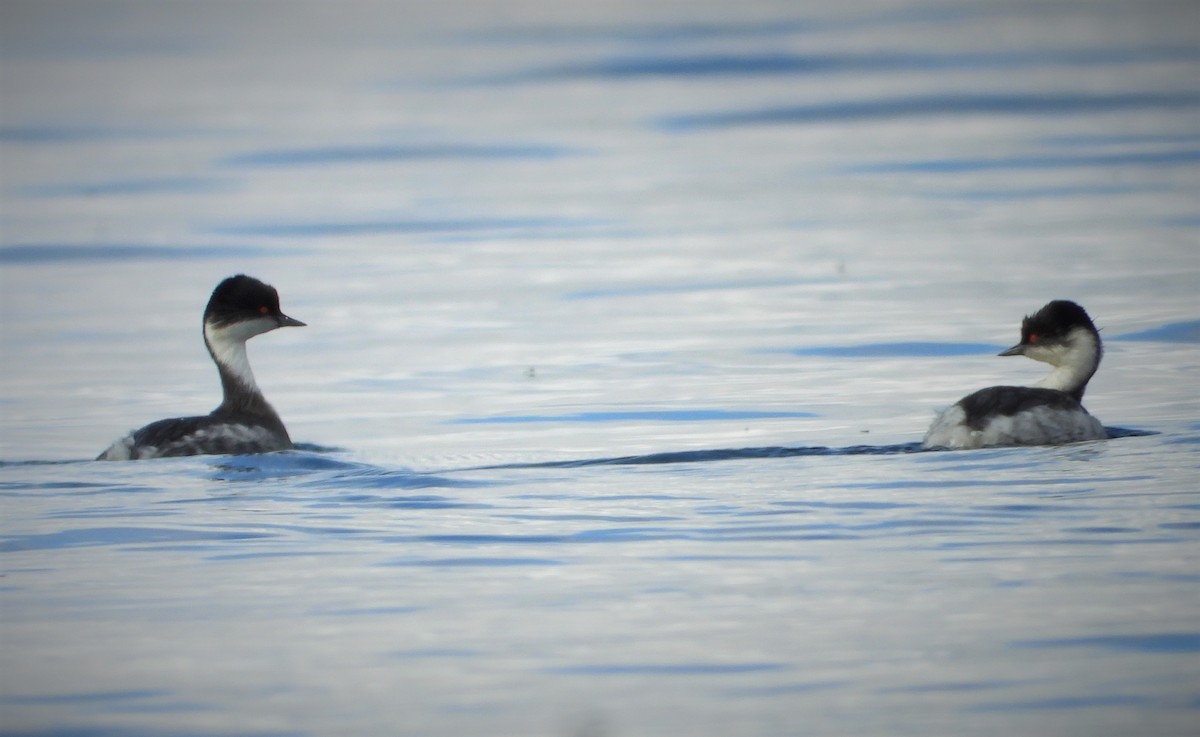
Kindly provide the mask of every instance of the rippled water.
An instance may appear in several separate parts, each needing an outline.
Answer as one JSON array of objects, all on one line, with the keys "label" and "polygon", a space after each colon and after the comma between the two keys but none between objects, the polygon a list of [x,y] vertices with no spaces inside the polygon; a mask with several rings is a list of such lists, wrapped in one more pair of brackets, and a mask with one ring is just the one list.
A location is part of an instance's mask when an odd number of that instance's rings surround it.
[{"label": "rippled water", "polygon": [[[1200,721],[1200,302],[1200,16],[1193,3],[723,4],[457,4],[442,6],[109,3],[0,5],[0,362],[0,735],[836,735],[1191,735]],[[1107,353],[1086,401],[1114,438],[1070,447],[922,453],[917,444],[936,409],[983,385],[1036,381],[1041,366],[993,355],[1016,340],[1020,316],[1057,297],[1079,300],[1102,326]],[[199,338],[199,313],[216,281],[242,270],[279,287],[284,310],[310,326],[254,339],[250,353],[260,383],[301,446],[291,453],[114,464],[88,460],[124,431],[162,417],[210,410],[220,389]]]}]

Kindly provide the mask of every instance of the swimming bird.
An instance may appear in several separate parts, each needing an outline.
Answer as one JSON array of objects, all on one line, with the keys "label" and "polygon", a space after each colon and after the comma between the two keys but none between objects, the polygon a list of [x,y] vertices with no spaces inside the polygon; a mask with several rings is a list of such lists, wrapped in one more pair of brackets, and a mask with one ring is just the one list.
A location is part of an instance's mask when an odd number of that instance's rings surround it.
[{"label": "swimming bird", "polygon": [[970,394],[940,413],[929,429],[923,441],[924,448],[968,449],[995,446],[1026,445],[1053,445],[1108,438],[1107,433],[1101,423],[1084,408],[1081,402],[1087,385],[1099,366],[1103,351],[1099,333],[1084,308],[1072,301],[1055,299],[1022,321],[1020,343],[998,354],[1002,356],[1022,355],[1052,365],[1052,371],[1035,386],[993,386]]},{"label": "swimming bird", "polygon": [[247,454],[289,449],[294,447],[284,424],[257,386],[246,354],[246,341],[255,336],[283,327],[306,325],[281,312],[278,293],[274,288],[250,276],[236,275],[223,280],[214,290],[203,314],[203,336],[206,348],[217,367],[223,390],[223,402],[208,415],[159,420],[128,434],[99,455],[97,460],[129,460],[207,454]]}]

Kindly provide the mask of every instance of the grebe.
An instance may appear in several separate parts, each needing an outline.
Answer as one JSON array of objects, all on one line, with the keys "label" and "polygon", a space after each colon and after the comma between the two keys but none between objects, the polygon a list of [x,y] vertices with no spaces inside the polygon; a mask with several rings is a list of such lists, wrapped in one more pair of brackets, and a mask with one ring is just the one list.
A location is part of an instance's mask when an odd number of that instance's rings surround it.
[{"label": "grebe", "polygon": [[1100,422],[1086,411],[1081,402],[1087,384],[1098,368],[1103,351],[1099,333],[1084,308],[1069,300],[1054,300],[1023,320],[1020,343],[998,354],[1002,356],[1022,355],[1053,365],[1051,373],[1033,387],[996,386],[983,389],[967,396],[945,410],[935,419],[923,441],[924,448],[965,449],[1012,445],[1053,445],[1108,438]]},{"label": "grebe", "polygon": [[224,279],[214,290],[203,315],[203,333],[205,344],[219,372],[224,394],[222,404],[209,415],[166,419],[152,423],[114,442],[97,460],[127,460],[207,454],[249,454],[291,449],[292,442],[280,418],[257,387],[246,353],[246,340],[281,327],[306,325],[281,313],[278,292],[272,287],[245,274]]}]

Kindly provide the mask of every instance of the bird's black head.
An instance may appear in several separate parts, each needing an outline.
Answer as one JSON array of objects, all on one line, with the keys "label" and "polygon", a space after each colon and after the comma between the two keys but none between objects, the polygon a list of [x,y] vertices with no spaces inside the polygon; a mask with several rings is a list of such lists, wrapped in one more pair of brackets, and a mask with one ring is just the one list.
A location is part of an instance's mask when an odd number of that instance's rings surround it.
[{"label": "bird's black head", "polygon": [[1090,317],[1082,307],[1073,301],[1065,300],[1053,300],[1035,313],[1024,318],[1021,329],[1021,342],[1024,346],[1047,342],[1061,342],[1072,330],[1082,327],[1095,334],[1096,330]]},{"label": "bird's black head", "polygon": [[304,326],[302,322],[289,317],[281,312],[278,293],[274,288],[255,278],[244,275],[236,275],[223,280],[215,289],[204,312],[204,323],[217,328],[226,327],[236,323],[246,323],[254,321],[268,320],[275,322],[266,329],[288,326]]},{"label": "bird's black head", "polygon": [[1001,356],[1023,355],[1056,365],[1060,362],[1060,353],[1078,342],[1078,331],[1084,330],[1096,339],[1088,342],[1095,346],[1095,352],[1099,355],[1099,342],[1098,333],[1092,321],[1084,309],[1076,303],[1068,300],[1053,300],[1035,313],[1024,318],[1021,328],[1021,338],[1018,344],[1000,353]]}]

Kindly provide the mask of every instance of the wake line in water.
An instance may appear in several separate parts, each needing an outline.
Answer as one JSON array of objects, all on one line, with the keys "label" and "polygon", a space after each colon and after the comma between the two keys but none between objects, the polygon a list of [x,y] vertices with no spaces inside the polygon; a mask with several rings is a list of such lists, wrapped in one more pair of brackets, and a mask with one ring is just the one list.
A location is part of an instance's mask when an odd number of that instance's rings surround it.
[{"label": "wake line in water", "polygon": [[[654,465],[807,456],[897,455],[927,452],[943,452],[943,449],[925,449],[919,441],[888,445],[856,445],[837,448],[822,446],[779,446],[681,451],[671,451],[639,455],[571,460],[503,464],[463,470],[490,470],[536,468],[574,468],[594,466],[633,465]],[[1155,432],[1106,426],[1109,439],[1155,435]],[[1032,446],[1010,446],[1015,448]]]},{"label": "wake line in water", "polygon": [[838,448],[819,446],[781,447],[783,446],[660,452],[642,455],[572,460],[505,464],[482,467],[473,470],[486,470],[532,468],[570,468],[613,465],[652,465],[748,459],[779,458],[802,456],[879,455],[905,454],[924,451],[919,442],[880,446],[861,445]]}]

